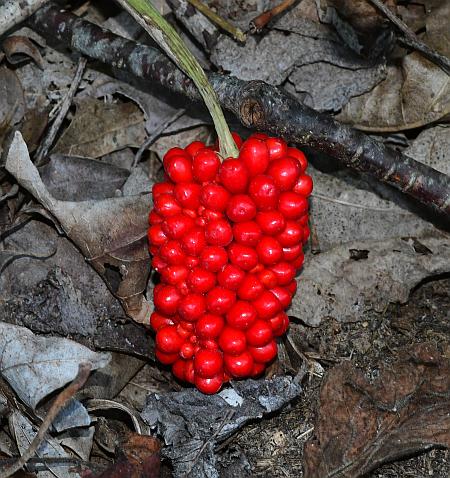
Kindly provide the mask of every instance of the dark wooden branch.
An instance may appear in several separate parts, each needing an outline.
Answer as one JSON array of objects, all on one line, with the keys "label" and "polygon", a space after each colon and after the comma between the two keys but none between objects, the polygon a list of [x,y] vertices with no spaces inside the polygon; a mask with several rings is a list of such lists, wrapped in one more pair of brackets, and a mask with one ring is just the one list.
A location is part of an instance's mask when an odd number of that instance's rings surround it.
[{"label": "dark wooden branch", "polygon": [[[328,115],[317,112],[301,103],[280,89],[260,81],[244,81],[231,76],[209,73],[209,77],[223,107],[234,113],[245,126],[279,135],[290,141],[311,147],[328,154],[347,167],[370,174],[379,180],[392,186],[440,212],[448,219],[450,218],[450,178],[430,167],[418,162],[348,126],[341,124]],[[50,4],[39,10],[30,20],[30,26],[50,41],[58,42],[93,59],[129,72],[135,76],[157,83],[176,93],[180,93],[194,100],[199,100],[200,96],[192,82],[159,50],[125,39]]]}]

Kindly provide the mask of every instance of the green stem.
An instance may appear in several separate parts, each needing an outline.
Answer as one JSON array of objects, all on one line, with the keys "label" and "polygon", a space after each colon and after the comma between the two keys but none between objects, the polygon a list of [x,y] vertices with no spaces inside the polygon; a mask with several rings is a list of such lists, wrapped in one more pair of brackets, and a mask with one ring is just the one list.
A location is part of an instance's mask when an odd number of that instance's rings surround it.
[{"label": "green stem", "polygon": [[166,21],[149,0],[117,0],[121,5],[128,10],[150,34],[157,43],[176,64],[181,69],[190,77],[197,87],[212,117],[216,131],[218,135],[220,147],[220,153],[222,157],[237,157],[239,153],[236,145],[232,136],[215,92],[212,87],[204,71],[196,59],[185,45],[173,27]]}]

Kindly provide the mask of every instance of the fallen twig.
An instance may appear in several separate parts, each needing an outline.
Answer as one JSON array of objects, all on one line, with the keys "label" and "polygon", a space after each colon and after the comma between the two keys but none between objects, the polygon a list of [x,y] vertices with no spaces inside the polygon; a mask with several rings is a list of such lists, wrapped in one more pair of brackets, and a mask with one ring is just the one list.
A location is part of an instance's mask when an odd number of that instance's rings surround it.
[{"label": "fallen twig", "polygon": [[297,0],[283,0],[280,4],[276,6],[269,10],[265,11],[253,19],[249,24],[250,32],[253,33],[258,33],[276,16],[280,14],[292,6]]},{"label": "fallen twig", "polygon": [[[339,123],[329,115],[316,112],[278,88],[260,81],[244,81],[234,77],[210,72],[209,78],[223,106],[234,113],[246,127],[269,132],[301,145],[306,145],[328,154],[349,168],[367,173],[381,181],[391,185],[426,205],[442,213],[446,219],[450,219],[450,177],[412,159],[355,129]],[[118,66],[136,76],[162,85],[174,92],[182,94],[194,100],[200,100],[197,88],[166,56],[156,49],[122,38],[89,22],[81,19],[52,5],[44,7],[30,19],[30,26],[47,38],[104,63]]]},{"label": "fallen twig", "polygon": [[59,112],[48,131],[47,134],[41,143],[35,155],[35,161],[36,166],[40,166],[43,160],[47,155],[48,151],[52,145],[72,103],[74,97],[81,81],[85,68],[87,62],[85,58],[80,58],[77,67],[74,78],[68,91],[62,102]]},{"label": "fallen twig", "polygon": [[0,36],[18,24],[24,21],[45,4],[49,0],[24,0],[20,1],[14,0],[7,0],[0,4]]},{"label": "fallen twig", "polygon": [[77,375],[67,388],[66,388],[60,393],[51,406],[35,437],[34,438],[29,447],[15,463],[15,464],[5,470],[0,472],[0,478],[7,478],[20,470],[35,453],[44,439],[47,432],[55,418],[73,396],[82,388],[89,376],[91,369],[91,365],[88,363],[81,363],[79,366],[79,370]]},{"label": "fallen twig", "polygon": [[450,59],[432,49],[423,42],[419,40],[413,31],[383,3],[379,0],[368,0],[377,8],[403,33],[404,37],[399,39],[404,45],[412,48],[418,51],[428,59],[437,65],[448,74],[450,74]]}]

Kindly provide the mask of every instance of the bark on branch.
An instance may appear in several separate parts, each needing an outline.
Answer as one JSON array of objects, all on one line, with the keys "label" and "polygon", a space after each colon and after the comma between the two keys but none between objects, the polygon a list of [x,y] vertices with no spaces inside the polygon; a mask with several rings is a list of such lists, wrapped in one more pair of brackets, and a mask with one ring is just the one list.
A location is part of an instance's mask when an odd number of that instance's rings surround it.
[{"label": "bark on branch", "polygon": [[[290,141],[311,147],[328,154],[349,168],[367,173],[442,213],[446,219],[450,219],[450,178],[430,167],[418,162],[348,126],[341,124],[328,115],[317,112],[299,102],[280,89],[260,81],[244,81],[231,76],[209,73],[209,77],[223,107],[234,113],[244,126],[279,135]],[[193,100],[199,100],[200,96],[193,83],[163,54],[157,49],[125,39],[49,4],[37,12],[30,20],[31,27],[49,40],[59,42],[93,59],[129,72],[137,77],[158,83],[174,92],[182,94]]]},{"label": "bark on branch", "polygon": [[24,0],[20,1],[14,0],[5,0],[4,2],[0,1],[0,36],[18,24],[24,21],[45,4],[49,0]]}]

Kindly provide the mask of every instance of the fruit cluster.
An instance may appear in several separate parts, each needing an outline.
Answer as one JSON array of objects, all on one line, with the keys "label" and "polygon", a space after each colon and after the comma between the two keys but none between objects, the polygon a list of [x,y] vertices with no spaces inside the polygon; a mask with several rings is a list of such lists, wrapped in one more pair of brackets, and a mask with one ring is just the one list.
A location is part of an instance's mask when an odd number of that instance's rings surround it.
[{"label": "fruit cluster", "polygon": [[178,379],[192,383],[203,393],[216,393],[229,378],[255,377],[277,356],[276,337],[285,333],[290,323],[285,311],[296,291],[295,272],[302,267],[304,257],[302,248],[308,238],[308,197],[312,190],[312,180],[305,172],[307,161],[302,151],[289,147],[283,140],[256,133],[243,143],[237,135],[233,135],[240,151],[238,159],[230,158],[221,162],[215,150],[196,140],[184,149],[174,147],[167,152],[163,160],[166,180],[153,186],[153,208],[149,216],[148,236],[153,267],[160,275],[160,282],[154,289],[154,312],[149,320],[156,333],[156,357],[163,364],[172,365],[172,372]]}]

